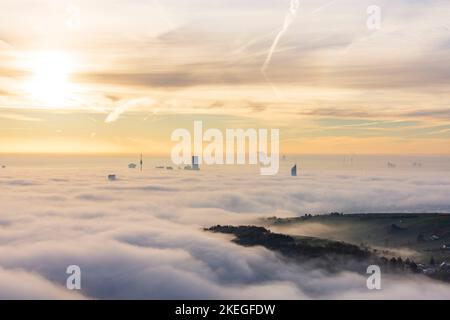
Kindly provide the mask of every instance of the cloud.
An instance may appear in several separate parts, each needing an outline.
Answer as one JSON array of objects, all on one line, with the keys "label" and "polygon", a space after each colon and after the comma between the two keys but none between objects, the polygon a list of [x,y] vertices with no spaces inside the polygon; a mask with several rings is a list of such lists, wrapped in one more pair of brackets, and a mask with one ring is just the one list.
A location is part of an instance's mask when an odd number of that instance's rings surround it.
[{"label": "cloud", "polygon": [[76,292],[69,291],[49,281],[45,278],[37,274],[23,271],[24,270],[11,270],[0,268],[0,299],[16,300],[57,299],[83,299],[84,297]]},{"label": "cloud", "polygon": [[[32,122],[39,122],[43,120],[39,118],[38,118],[21,115],[17,114],[5,113],[0,113],[0,118],[11,120],[23,121]],[[0,93],[1,95],[1,91]]]},{"label": "cloud", "polygon": [[[450,210],[448,203],[449,179],[444,175],[430,171],[432,164],[424,160],[424,171],[353,171],[341,172],[306,169],[297,179],[290,178],[283,165],[279,176],[266,177],[238,168],[205,168],[198,172],[147,169],[143,174],[129,169],[121,158],[121,166],[100,163],[84,164],[79,168],[59,167],[30,170],[10,165],[0,173],[2,179],[0,234],[0,298],[39,298],[162,299],[166,298],[193,299],[339,299],[418,298],[450,299],[450,287],[423,277],[383,277],[383,291],[374,292],[366,290],[366,274],[355,272],[329,274],[308,264],[294,265],[262,247],[241,247],[231,242],[229,236],[204,232],[202,228],[217,224],[251,224],[270,216],[294,216],[308,212],[344,211],[348,212],[391,211],[401,212]],[[79,265],[82,271],[82,290],[76,294],[65,289],[66,267],[73,264]],[[120,178],[114,182],[108,181],[105,176],[112,171]]]},{"label": "cloud", "polygon": [[122,114],[130,110],[138,108],[147,108],[153,105],[155,101],[153,99],[149,98],[135,98],[137,99],[125,100],[124,100],[117,102],[117,106],[115,108],[112,112],[108,114],[107,118],[105,120],[106,123],[114,122],[117,121]]},{"label": "cloud", "polygon": [[0,49],[9,49],[13,48],[7,41],[0,39]]},{"label": "cloud", "polygon": [[[0,14],[13,21],[0,35],[19,49],[2,53],[0,66],[3,90],[13,94],[0,96],[0,106],[27,109],[40,109],[32,118],[40,118],[39,113],[58,113],[62,110],[46,110],[23,92],[24,84],[32,71],[26,57],[33,57],[35,44],[49,38],[62,43],[61,51],[73,52],[74,69],[69,78],[76,86],[73,99],[63,107],[64,112],[82,110],[92,113],[107,113],[106,122],[116,122],[128,109],[145,119],[149,106],[132,105],[151,91],[151,97],[157,97],[158,115],[213,113],[222,117],[244,115],[249,119],[291,122],[297,137],[303,135],[308,116],[362,117],[400,120],[404,117],[413,117],[443,123],[447,118],[445,112],[432,112],[447,109],[445,95],[449,90],[449,61],[447,1],[379,1],[382,11],[382,29],[375,31],[366,28],[368,0],[350,0],[338,5],[328,0],[303,0],[295,16],[289,11],[287,20],[289,27],[274,50],[267,73],[282,98],[277,100],[260,70],[288,11],[289,1],[197,1],[193,3],[165,1],[163,10],[170,19],[169,25],[158,3],[116,2],[106,14],[85,0],[77,4],[82,8],[82,24],[79,32],[74,33],[65,29],[66,4],[29,0],[26,5],[34,10],[25,12],[15,1],[7,0],[3,6],[8,9]],[[104,143],[103,149],[115,151],[124,147],[112,136],[102,134],[102,120],[90,132],[97,132],[96,144]],[[331,136],[360,136],[362,130],[349,132],[322,130]],[[402,132],[407,139],[412,137],[431,138],[418,129]],[[392,137],[396,133],[366,130],[371,136]],[[131,132],[129,123],[124,121],[114,126],[121,132]],[[448,142],[447,132],[436,132],[444,141],[434,141],[438,145]],[[126,24],[121,18],[125,13],[135,19],[133,25]],[[31,30],[23,24],[23,20],[38,27]],[[78,128],[84,128],[85,123],[77,121]],[[51,126],[51,120],[41,130]],[[428,139],[422,146],[429,146]]]}]

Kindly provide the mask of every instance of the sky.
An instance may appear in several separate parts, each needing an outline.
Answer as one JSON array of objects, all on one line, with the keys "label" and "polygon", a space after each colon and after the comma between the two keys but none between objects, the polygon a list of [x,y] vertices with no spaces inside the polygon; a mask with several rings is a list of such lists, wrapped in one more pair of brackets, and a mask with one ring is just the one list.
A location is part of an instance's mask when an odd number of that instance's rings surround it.
[{"label": "sky", "polygon": [[[299,0],[298,9],[288,0],[233,1],[179,0],[118,1],[2,0],[0,14],[0,153],[137,153],[168,155],[173,145],[169,135],[177,128],[192,128],[194,120],[203,120],[206,128],[280,128],[280,151],[284,153],[437,154],[450,154],[450,42],[450,1],[424,0],[367,1],[363,0]],[[380,29],[369,29],[366,22],[371,16],[367,11],[370,5],[380,6]]]}]

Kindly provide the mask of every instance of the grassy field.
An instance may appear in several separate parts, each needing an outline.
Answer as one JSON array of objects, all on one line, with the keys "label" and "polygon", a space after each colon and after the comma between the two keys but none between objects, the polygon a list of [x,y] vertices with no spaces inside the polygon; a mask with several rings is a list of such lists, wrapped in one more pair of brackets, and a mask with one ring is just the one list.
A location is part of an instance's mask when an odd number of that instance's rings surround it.
[{"label": "grassy field", "polygon": [[274,231],[292,235],[318,237],[332,240],[343,241],[361,246],[366,246],[380,251],[387,256],[396,256],[411,257],[420,261],[428,262],[433,257],[438,262],[446,261],[450,262],[450,250],[443,248],[444,244],[450,246],[450,214],[350,214],[346,215],[338,214],[329,215],[306,216],[297,218],[271,218],[265,221],[265,225],[270,227]]}]

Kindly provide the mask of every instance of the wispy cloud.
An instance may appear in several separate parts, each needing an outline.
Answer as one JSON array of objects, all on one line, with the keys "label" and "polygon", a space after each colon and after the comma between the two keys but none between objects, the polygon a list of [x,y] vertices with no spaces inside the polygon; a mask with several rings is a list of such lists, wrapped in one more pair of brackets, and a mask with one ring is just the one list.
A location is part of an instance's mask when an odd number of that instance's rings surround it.
[{"label": "wispy cloud", "polygon": [[[313,117],[364,118],[369,122],[417,118],[435,126],[447,122],[445,108],[450,85],[448,23],[447,14],[450,4],[444,1],[382,1],[378,3],[382,11],[382,25],[379,31],[368,30],[366,26],[368,0],[322,1],[311,0],[213,1],[197,0],[190,2],[172,0],[140,3],[120,1],[110,6],[108,13],[100,12],[101,5],[94,5],[84,0],[79,3],[83,17],[80,29],[75,34],[64,27],[65,5],[49,1],[39,5],[33,0],[27,2],[33,9],[25,12],[17,2],[6,0],[0,19],[10,21],[7,29],[0,30],[1,38],[15,47],[2,50],[0,87],[6,90],[0,94],[0,108],[32,109],[50,113],[88,111],[94,114],[107,114],[106,122],[115,122],[128,110],[145,118],[151,107],[149,102],[127,102],[149,96],[157,100],[158,115],[213,114],[223,118],[232,115],[245,116],[255,124],[264,119],[290,125],[300,139],[304,127],[296,126],[294,122],[305,124]],[[73,99],[56,108],[47,108],[24,91],[25,84],[33,74],[27,59],[45,39],[60,51],[73,54],[76,63],[68,79],[74,84]],[[95,132],[102,136],[101,124],[106,119],[99,119],[99,126],[90,128],[82,136]],[[121,133],[132,131],[125,120],[115,126]],[[121,17],[125,14],[133,17],[133,25],[126,24]],[[267,82],[276,84],[275,95],[268,88]],[[442,132],[442,140],[448,137]],[[31,117],[41,118],[33,113]]]},{"label": "wispy cloud", "polygon": [[105,120],[106,123],[114,122],[118,120],[121,115],[126,112],[137,108],[148,108],[152,106],[155,102],[153,99],[149,98],[139,98],[137,99],[125,100],[117,102],[117,106],[115,108],[112,112],[108,114],[107,118]]},{"label": "wispy cloud", "polygon": [[22,121],[33,122],[37,122],[44,121],[40,118],[37,118],[28,116],[20,115],[22,114],[4,113],[0,113],[0,118],[11,120]]}]

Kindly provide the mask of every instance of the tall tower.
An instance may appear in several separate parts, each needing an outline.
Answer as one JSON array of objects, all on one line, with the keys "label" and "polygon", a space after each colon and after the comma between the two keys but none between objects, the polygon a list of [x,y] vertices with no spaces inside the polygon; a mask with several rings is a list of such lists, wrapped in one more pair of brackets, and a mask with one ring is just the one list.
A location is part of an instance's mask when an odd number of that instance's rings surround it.
[{"label": "tall tower", "polygon": [[295,164],[291,169],[291,176],[297,176],[297,164]]},{"label": "tall tower", "polygon": [[199,170],[199,160],[198,156],[192,156],[192,170]]},{"label": "tall tower", "polygon": [[141,152],[140,159],[140,170],[142,173],[143,167],[143,163],[142,154]]}]

